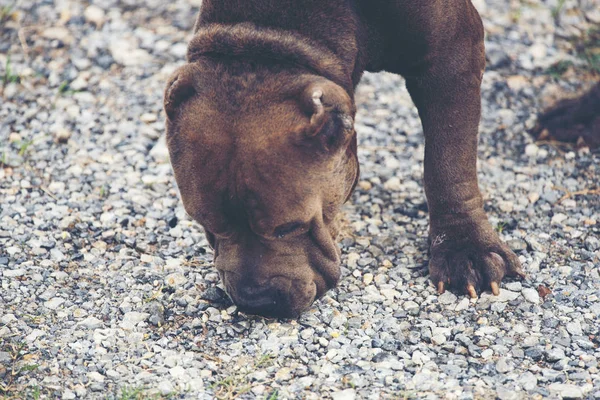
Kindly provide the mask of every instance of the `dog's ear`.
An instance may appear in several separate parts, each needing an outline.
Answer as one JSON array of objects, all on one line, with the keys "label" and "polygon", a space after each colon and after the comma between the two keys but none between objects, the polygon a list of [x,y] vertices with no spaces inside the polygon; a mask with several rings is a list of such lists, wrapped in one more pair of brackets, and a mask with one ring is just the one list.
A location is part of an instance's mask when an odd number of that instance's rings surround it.
[{"label": "dog's ear", "polygon": [[188,64],[176,70],[170,78],[164,94],[164,109],[169,120],[173,120],[177,114],[178,110],[182,103],[191,97],[196,93],[194,82],[194,72],[192,64]]},{"label": "dog's ear", "polygon": [[310,118],[308,123],[300,129],[302,142],[318,147],[327,152],[333,152],[343,147],[354,135],[354,116],[355,112],[352,100],[342,88],[332,82],[326,81],[311,84],[305,89],[302,95],[302,105],[305,112]]}]

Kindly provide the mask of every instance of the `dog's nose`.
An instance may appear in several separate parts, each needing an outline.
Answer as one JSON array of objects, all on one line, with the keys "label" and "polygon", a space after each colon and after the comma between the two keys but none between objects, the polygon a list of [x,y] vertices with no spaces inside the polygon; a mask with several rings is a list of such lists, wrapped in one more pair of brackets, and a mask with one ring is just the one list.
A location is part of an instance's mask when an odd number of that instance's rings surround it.
[{"label": "dog's nose", "polygon": [[234,302],[235,302],[239,309],[245,313],[259,315],[267,317],[275,317],[279,318],[294,317],[291,313],[287,291],[274,285],[269,285],[262,287],[251,285],[247,285],[238,289],[238,295]]}]

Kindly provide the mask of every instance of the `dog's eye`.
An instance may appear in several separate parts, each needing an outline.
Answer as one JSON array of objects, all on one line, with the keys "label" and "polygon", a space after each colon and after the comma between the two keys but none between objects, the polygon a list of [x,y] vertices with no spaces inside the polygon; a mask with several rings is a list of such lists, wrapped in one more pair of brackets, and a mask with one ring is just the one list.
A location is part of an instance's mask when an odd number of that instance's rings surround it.
[{"label": "dog's eye", "polygon": [[302,223],[298,222],[292,222],[294,223],[290,223],[282,225],[276,228],[274,232],[274,236],[278,238],[282,238],[289,234],[294,232],[301,228],[302,227]]}]

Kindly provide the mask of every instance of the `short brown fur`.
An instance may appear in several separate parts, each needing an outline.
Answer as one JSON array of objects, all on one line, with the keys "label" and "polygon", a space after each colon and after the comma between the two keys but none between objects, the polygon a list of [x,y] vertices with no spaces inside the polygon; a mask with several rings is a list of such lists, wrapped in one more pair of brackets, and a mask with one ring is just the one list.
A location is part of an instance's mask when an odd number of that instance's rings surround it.
[{"label": "short brown fur", "polygon": [[168,143],[175,174],[186,211],[204,227],[215,252],[215,265],[231,298],[244,311],[265,315],[295,317],[337,283],[340,277],[337,220],[341,205],[347,200],[358,178],[355,134],[352,123],[355,115],[354,90],[364,71],[388,71],[403,75],[421,118],[426,139],[425,162],[425,186],[430,214],[430,272],[432,280],[441,293],[448,287],[470,294],[492,287],[495,293],[504,275],[523,275],[517,256],[499,239],[484,213],[476,175],[477,132],[480,115],[480,84],[484,66],[483,30],[480,18],[469,0],[252,0],[204,0],[188,52],[188,63],[176,72],[165,90]]}]

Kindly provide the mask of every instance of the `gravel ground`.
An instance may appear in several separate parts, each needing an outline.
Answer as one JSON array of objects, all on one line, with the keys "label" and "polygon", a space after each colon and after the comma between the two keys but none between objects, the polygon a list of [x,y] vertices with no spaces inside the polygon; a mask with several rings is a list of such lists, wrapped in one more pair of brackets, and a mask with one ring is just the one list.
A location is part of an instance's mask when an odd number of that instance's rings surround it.
[{"label": "gravel ground", "polygon": [[266,319],[239,314],[222,292],[203,231],[187,218],[179,202],[163,139],[162,91],[168,75],[182,62],[200,0],[146,1],[123,0],[21,1],[14,7],[0,7],[0,71],[5,82],[0,107],[0,371],[0,397],[15,398],[270,398],[344,399],[365,398],[600,398],[600,196],[591,191],[598,187],[600,153],[551,143],[534,143],[528,133],[540,109],[559,96],[588,87],[594,79],[569,36],[580,36],[600,19],[596,0],[490,0],[477,2],[487,27],[488,69],[484,77],[480,161],[480,178],[491,220],[523,261],[528,279],[503,283],[500,297],[484,294],[476,301],[446,293],[439,297],[428,283],[426,245],[427,218],[422,187],[423,137],[417,115],[400,78],[387,74],[366,74],[357,96],[362,179],[346,211],[348,223],[343,237],[343,277],[341,284],[296,321]]}]

